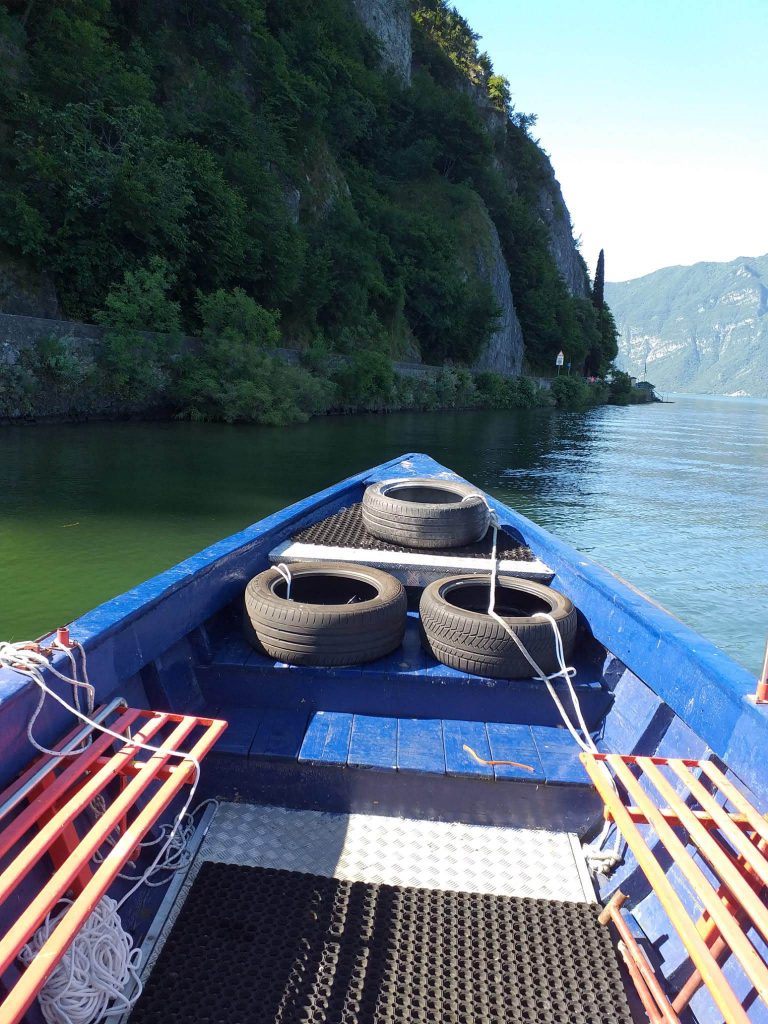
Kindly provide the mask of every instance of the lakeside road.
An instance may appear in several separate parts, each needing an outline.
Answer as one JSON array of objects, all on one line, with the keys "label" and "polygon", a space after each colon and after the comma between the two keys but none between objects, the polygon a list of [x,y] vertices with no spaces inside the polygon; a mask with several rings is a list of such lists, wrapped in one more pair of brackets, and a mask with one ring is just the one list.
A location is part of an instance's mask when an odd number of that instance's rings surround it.
[{"label": "lakeside road", "polygon": [[414,413],[319,418],[303,425],[284,429],[183,423],[104,423],[2,428],[0,443],[0,637],[13,641],[34,637],[250,523],[353,472],[408,451],[426,451],[624,577],[757,673],[764,649],[768,598],[768,523],[764,507],[768,484],[768,400],[713,399],[672,396],[673,404],[624,407],[601,406],[578,413],[539,408],[506,412]]}]

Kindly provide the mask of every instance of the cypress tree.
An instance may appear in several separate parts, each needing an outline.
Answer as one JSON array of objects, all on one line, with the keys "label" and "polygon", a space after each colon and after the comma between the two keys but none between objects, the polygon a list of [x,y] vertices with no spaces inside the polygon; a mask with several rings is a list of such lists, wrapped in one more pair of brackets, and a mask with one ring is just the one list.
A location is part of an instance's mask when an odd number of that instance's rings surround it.
[{"label": "cypress tree", "polygon": [[604,304],[604,250],[601,249],[599,255],[597,263],[594,281],[592,298],[594,306],[599,310],[603,310]]}]

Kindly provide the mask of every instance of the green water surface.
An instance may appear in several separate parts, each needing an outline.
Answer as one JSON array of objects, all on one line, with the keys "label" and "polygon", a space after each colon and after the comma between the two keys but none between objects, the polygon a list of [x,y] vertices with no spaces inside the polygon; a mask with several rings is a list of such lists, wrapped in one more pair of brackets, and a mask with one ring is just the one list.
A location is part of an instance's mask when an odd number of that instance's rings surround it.
[{"label": "green water surface", "polygon": [[418,414],[326,418],[286,429],[189,424],[89,424],[0,428],[0,638],[16,640],[37,636],[265,515],[357,471],[409,451],[425,451],[624,576],[755,672],[760,668],[768,621],[768,401],[677,398],[673,404],[559,413],[548,410]]}]

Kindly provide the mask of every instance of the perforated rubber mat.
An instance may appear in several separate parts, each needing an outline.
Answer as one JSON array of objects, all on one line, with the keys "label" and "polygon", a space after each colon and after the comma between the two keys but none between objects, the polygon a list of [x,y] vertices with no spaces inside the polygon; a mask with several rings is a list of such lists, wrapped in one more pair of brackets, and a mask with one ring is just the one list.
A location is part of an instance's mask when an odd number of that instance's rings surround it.
[{"label": "perforated rubber mat", "polygon": [[[309,527],[302,530],[292,537],[292,541],[338,547],[347,547],[368,550],[384,550],[394,552],[407,552],[415,549],[386,542],[372,536],[366,529],[362,521],[361,503],[356,503]],[[492,548],[492,533],[490,528],[485,537],[476,543],[456,548],[429,549],[429,554],[440,556],[489,558]],[[498,540],[498,557],[503,560],[522,561],[533,561],[535,556],[527,546],[519,544],[501,529]]]},{"label": "perforated rubber mat", "polygon": [[300,873],[206,862],[201,869],[130,1020],[134,1024],[379,1024],[629,1024],[631,1017],[608,930],[598,924],[596,905],[400,887],[347,881]]}]

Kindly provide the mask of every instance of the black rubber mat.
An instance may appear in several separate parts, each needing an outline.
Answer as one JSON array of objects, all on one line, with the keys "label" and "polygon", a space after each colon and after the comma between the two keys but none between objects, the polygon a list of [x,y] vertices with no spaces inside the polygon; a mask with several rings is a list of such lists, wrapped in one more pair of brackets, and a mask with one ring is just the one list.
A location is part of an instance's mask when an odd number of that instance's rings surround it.
[{"label": "black rubber mat", "polygon": [[[373,537],[366,529],[362,521],[361,503],[356,503],[301,531],[292,537],[292,541],[330,546],[350,547],[368,550],[375,549],[396,552],[412,552],[416,549],[389,543]],[[465,557],[489,557],[492,549],[492,532],[490,528],[485,537],[474,544],[453,548],[429,549],[426,554]],[[501,529],[498,540],[498,556],[503,559],[525,561],[532,561],[534,556],[531,550]]]},{"label": "black rubber mat", "polygon": [[130,1020],[136,1024],[423,1024],[631,1024],[631,1018],[608,929],[598,925],[596,905],[428,890],[344,881],[287,871],[204,863]]}]

